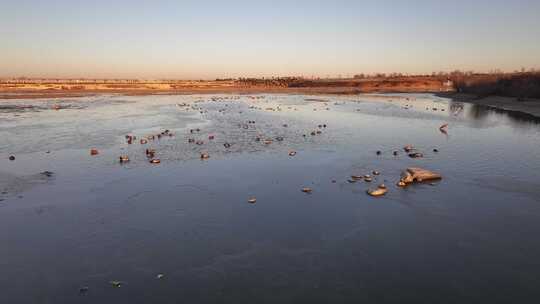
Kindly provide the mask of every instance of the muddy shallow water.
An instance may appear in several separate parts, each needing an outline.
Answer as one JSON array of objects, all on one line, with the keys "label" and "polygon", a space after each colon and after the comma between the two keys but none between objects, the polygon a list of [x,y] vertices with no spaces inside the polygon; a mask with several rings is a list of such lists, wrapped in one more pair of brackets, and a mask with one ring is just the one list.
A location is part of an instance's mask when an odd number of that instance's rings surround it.
[{"label": "muddy shallow water", "polygon": [[[430,95],[391,95],[337,97],[333,96],[271,95],[244,96],[226,95],[171,96],[107,96],[49,100],[2,100],[0,114],[0,267],[0,303],[353,303],[366,302],[387,303],[526,302],[540,295],[540,241],[540,122],[529,117],[451,101]],[[421,184],[402,189],[395,186],[401,171],[413,165],[440,172],[444,179],[433,184]],[[383,182],[389,187],[386,197],[370,198],[365,191]],[[351,175],[370,174],[374,169],[382,173],[372,182],[347,182]],[[410,159],[401,148],[410,143],[425,154],[421,159]],[[139,139],[166,130],[174,134],[140,145]],[[161,164],[149,164],[144,150],[153,147]],[[131,161],[125,165],[118,162],[119,155],[128,155]],[[138,136],[133,145],[126,144],[126,134]],[[438,131],[443,123],[449,123],[448,135]],[[301,193],[302,186],[314,189],[311,194]],[[200,161],[200,153],[209,153],[209,160]],[[189,138],[204,141],[202,145],[187,142]],[[97,148],[100,155],[90,156],[90,148]],[[122,281],[119,289],[109,282]],[[256,196],[256,204],[246,202]]]}]

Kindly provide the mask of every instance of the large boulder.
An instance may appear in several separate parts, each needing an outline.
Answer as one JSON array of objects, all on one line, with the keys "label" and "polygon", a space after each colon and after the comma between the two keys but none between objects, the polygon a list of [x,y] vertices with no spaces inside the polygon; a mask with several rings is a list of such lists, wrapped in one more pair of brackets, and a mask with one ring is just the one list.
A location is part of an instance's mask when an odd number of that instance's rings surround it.
[{"label": "large boulder", "polygon": [[414,167],[410,167],[412,168],[408,168],[402,173],[400,181],[401,182],[405,184],[410,184],[416,182],[422,182],[442,179],[442,176],[438,173],[433,172],[425,169]]}]

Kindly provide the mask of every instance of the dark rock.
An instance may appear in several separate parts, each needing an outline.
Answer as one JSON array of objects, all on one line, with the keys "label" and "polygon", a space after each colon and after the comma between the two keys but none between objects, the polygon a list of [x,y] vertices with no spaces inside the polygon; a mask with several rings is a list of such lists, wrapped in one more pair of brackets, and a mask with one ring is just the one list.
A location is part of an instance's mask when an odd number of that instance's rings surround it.
[{"label": "dark rock", "polygon": [[43,171],[45,172],[41,172],[40,174],[45,176],[47,177],[51,177],[55,174],[53,172],[49,171]]},{"label": "dark rock", "polygon": [[423,156],[423,154],[419,152],[413,152],[415,153],[410,153],[407,155],[411,158],[422,158]]}]

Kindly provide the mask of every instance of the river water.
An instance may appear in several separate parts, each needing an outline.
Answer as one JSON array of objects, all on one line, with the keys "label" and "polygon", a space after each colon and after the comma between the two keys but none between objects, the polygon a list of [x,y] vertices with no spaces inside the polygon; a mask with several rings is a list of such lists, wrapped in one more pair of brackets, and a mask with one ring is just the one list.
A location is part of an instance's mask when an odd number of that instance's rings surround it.
[{"label": "river water", "polygon": [[[468,303],[527,303],[540,295],[540,121],[531,117],[453,101],[427,94],[362,95],[356,96],[267,95],[101,96],[47,100],[8,100],[0,104],[0,303]],[[395,185],[403,169],[414,166],[442,173],[442,181],[399,188]],[[349,183],[350,175],[372,174],[372,170],[381,171],[372,182]],[[385,182],[389,191],[384,197],[369,197],[365,191]],[[402,149],[409,143],[425,155],[412,160]],[[154,148],[161,164],[150,164],[144,150]],[[141,145],[139,139],[166,131],[174,136],[165,135]],[[128,155],[131,162],[119,164],[119,155]],[[131,145],[125,141],[128,133],[138,137]],[[438,129],[445,122],[449,124],[447,134]],[[302,193],[302,187],[312,187],[312,194]],[[97,156],[90,156],[91,147],[100,150]],[[200,160],[200,153],[209,153],[210,159]],[[190,138],[203,144],[188,143]],[[256,204],[247,203],[254,196]]]}]

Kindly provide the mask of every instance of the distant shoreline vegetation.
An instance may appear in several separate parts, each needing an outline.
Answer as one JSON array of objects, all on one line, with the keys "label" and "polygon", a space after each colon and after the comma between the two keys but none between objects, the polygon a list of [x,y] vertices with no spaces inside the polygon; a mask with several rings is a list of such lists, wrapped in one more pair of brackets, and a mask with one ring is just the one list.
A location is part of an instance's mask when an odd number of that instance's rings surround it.
[{"label": "distant shoreline vegetation", "polygon": [[496,95],[496,96],[515,97],[519,101],[523,101],[529,98],[540,98],[540,71],[532,71],[527,72],[501,73],[479,74],[455,73],[449,76],[453,83],[454,88],[458,92],[476,95],[480,98]]}]

